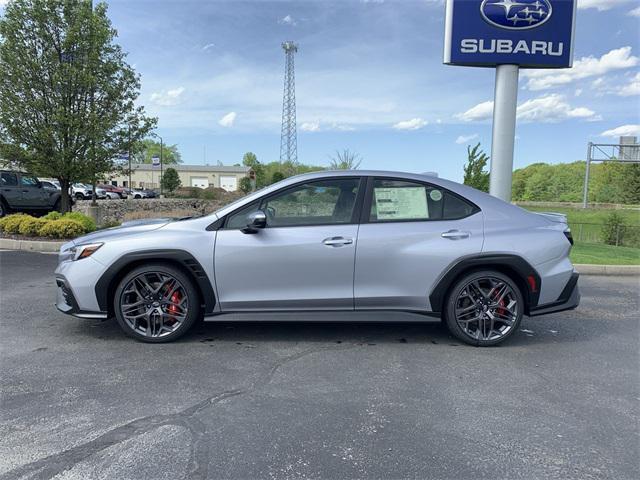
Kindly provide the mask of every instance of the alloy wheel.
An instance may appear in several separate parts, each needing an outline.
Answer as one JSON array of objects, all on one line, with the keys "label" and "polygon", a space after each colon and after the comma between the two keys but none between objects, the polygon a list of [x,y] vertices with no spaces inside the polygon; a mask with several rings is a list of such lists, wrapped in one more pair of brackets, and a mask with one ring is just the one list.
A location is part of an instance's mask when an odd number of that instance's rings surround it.
[{"label": "alloy wheel", "polygon": [[475,340],[496,340],[505,336],[513,329],[518,317],[519,311],[518,297],[512,287],[501,279],[494,277],[483,277],[474,279],[463,287],[455,301],[455,320],[464,334]]},{"label": "alloy wheel", "polygon": [[167,336],[174,332],[186,321],[189,307],[188,302],[188,296],[184,286],[174,277],[164,272],[145,272],[136,276],[127,283],[122,291],[119,302],[120,311],[124,320],[132,330],[147,337],[157,338]]}]

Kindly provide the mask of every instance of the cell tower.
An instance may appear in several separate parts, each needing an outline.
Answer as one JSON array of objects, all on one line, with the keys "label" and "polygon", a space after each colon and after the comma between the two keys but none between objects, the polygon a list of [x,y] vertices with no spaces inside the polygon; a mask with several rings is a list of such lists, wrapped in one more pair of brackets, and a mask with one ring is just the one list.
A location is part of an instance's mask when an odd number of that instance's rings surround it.
[{"label": "cell tower", "polygon": [[298,47],[293,41],[287,41],[281,44],[285,54],[285,72],[283,98],[280,156],[280,162],[290,162],[293,164],[297,164],[297,144],[296,121],[295,79],[294,60],[294,55],[297,51]]}]

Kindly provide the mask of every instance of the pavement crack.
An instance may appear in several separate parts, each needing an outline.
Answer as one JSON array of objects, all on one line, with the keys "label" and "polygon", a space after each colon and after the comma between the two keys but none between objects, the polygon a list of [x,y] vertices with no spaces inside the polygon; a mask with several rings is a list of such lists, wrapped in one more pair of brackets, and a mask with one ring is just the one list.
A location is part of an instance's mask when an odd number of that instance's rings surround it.
[{"label": "pavement crack", "polygon": [[227,390],[213,395],[194,405],[172,414],[153,415],[137,419],[107,432],[90,441],[69,449],[18,467],[1,475],[0,480],[15,480],[25,477],[37,479],[49,479],[69,469],[98,452],[160,427],[170,425],[184,427],[189,431],[192,437],[189,466],[189,478],[198,479],[207,478],[208,463],[202,440],[206,433],[206,427],[195,416],[202,411],[227,399],[250,393],[265,387],[270,383],[281,368],[304,357],[323,351],[338,350],[346,350],[358,347],[358,344],[342,344],[333,346],[316,347],[285,357],[271,365],[267,372],[246,388]]}]

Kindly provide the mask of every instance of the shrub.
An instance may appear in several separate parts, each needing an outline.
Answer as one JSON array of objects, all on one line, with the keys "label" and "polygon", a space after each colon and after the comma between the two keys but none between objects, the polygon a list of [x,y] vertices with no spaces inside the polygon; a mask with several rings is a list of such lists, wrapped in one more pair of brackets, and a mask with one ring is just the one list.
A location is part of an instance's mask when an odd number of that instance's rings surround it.
[{"label": "shrub", "polygon": [[622,241],[625,234],[625,229],[624,218],[616,212],[611,212],[607,217],[601,231],[602,239],[605,244],[612,245],[618,245],[622,244]]},{"label": "shrub", "polygon": [[90,217],[79,212],[68,212],[63,215],[62,219],[75,221],[81,224],[84,228],[84,232],[88,233],[96,230],[96,225],[94,220]]},{"label": "shrub", "polygon": [[51,211],[46,215],[40,218],[42,218],[48,220],[57,220],[61,218],[62,218],[62,214],[60,212],[56,211]]},{"label": "shrub", "polygon": [[21,223],[27,218],[34,218],[30,216],[22,213],[15,214],[9,215],[0,220],[0,230],[8,234],[18,234],[20,227]]},{"label": "shrub", "polygon": [[40,229],[39,234],[42,236],[57,238],[71,238],[79,236],[85,233],[85,227],[78,221],[66,218],[62,218],[60,219],[47,221]]},{"label": "shrub", "polygon": [[54,221],[43,218],[35,218],[30,216],[26,216],[20,223],[18,232],[22,235],[29,236],[38,236],[41,228],[49,222]]}]

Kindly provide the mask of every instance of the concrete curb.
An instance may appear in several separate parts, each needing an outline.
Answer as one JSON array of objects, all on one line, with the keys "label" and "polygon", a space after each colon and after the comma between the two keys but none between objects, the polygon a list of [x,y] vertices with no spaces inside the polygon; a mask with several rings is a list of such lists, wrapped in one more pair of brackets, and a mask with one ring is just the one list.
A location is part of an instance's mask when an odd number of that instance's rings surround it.
[{"label": "concrete curb", "polygon": [[[37,241],[0,238],[0,249],[40,252],[47,253],[58,252],[61,246],[67,242],[61,241]],[[585,275],[618,276],[618,275],[629,276],[640,276],[640,265],[601,265],[575,264],[574,266],[580,274]]]},{"label": "concrete curb", "polygon": [[575,264],[574,267],[580,274],[585,275],[620,276],[618,275],[627,276],[640,276],[640,265],[599,265],[579,264]]},{"label": "concrete curb", "polygon": [[45,253],[49,253],[58,252],[61,246],[67,242],[61,241],[50,241],[28,240],[24,240],[5,238],[0,238],[0,249],[10,250],[31,251]]}]

